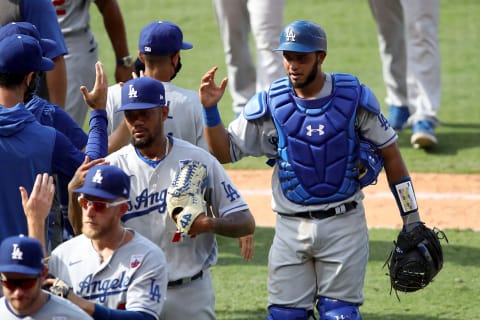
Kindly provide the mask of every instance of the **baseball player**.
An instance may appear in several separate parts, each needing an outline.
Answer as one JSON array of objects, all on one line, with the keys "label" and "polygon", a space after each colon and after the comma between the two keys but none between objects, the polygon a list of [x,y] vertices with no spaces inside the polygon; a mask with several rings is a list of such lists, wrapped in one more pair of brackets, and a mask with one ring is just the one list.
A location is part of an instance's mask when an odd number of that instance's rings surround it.
[{"label": "baseball player", "polygon": [[68,52],[59,25],[55,18],[55,11],[50,0],[18,0],[16,1],[0,1],[0,26],[13,22],[26,21],[36,26],[42,38],[51,39],[58,45],[49,54],[47,57],[53,60],[55,64],[55,68],[47,72],[40,82],[39,94],[53,103],[63,108],[65,106],[67,85],[67,73],[65,65],[64,55]]},{"label": "baseball player", "polygon": [[[57,278],[49,290],[68,299],[98,320],[113,319],[157,320],[166,300],[167,274],[167,267],[164,254],[160,248],[136,231],[122,226],[121,217],[127,212],[130,189],[130,177],[118,167],[105,164],[98,165],[97,162],[84,162],[75,175],[82,175],[86,171],[83,186],[73,190],[79,195],[78,202],[82,208],[83,234],[63,243],[53,251],[49,260],[49,271]],[[73,181],[81,181],[84,179],[76,177]]]},{"label": "baseball player", "polygon": [[[202,109],[197,92],[179,87],[170,82],[178,73],[181,69],[181,50],[188,50],[193,48],[193,44],[183,41],[183,34],[179,26],[169,21],[155,21],[148,24],[141,30],[138,45],[139,60],[145,64],[144,76],[155,78],[163,83],[169,108],[169,114],[165,124],[165,132],[169,135],[188,141],[207,150],[207,145],[203,133],[203,126],[201,113]],[[115,112],[121,107],[121,88],[118,83],[108,88],[107,111],[109,122],[109,152],[115,151],[127,144],[131,138],[124,120],[123,112]]]},{"label": "baseball player", "polygon": [[376,0],[369,0],[370,8],[378,28],[378,37],[380,56],[383,68],[383,76],[387,92],[386,101],[390,110],[388,120],[394,129],[401,130],[407,126],[412,126],[411,144],[416,148],[429,148],[438,143],[434,130],[439,123],[437,116],[441,101],[441,73],[440,52],[438,36],[440,0],[432,0],[419,1],[411,0],[394,0],[390,1]]},{"label": "baseball player", "polygon": [[[234,1],[224,0],[213,0],[216,17],[223,44],[229,80],[229,87],[233,102],[232,108],[236,115],[240,114],[248,100],[257,92],[267,89],[271,82],[283,75],[282,69],[281,56],[271,50],[278,46],[278,35],[283,25],[283,15],[286,0],[238,0]],[[250,49],[250,30],[252,34],[256,45],[255,63]]]},{"label": "baseball player", "polygon": [[[169,113],[162,82],[149,77],[141,77],[126,82],[122,89],[122,105],[118,110],[124,112],[128,129],[132,137],[132,143],[109,155],[106,159],[110,164],[120,167],[132,178],[131,192],[128,211],[122,218],[124,225],[135,230],[154,242],[164,251],[168,266],[168,277],[167,300],[160,317],[162,320],[185,319],[215,319],[214,302],[214,292],[209,268],[217,262],[217,246],[214,234],[236,238],[253,234],[255,223],[247,205],[219,162],[208,152],[187,142],[165,134],[164,123]],[[183,160],[195,160],[206,166],[207,174],[206,190],[211,190],[209,200],[214,209],[215,217],[200,215],[191,226],[190,234],[178,239],[177,226],[167,213],[166,193]]]},{"label": "baseball player", "polygon": [[[88,136],[80,126],[60,107],[40,97],[36,93],[36,86],[28,89],[24,100],[26,109],[29,110],[42,125],[53,127],[67,137],[77,149],[83,150],[87,144]],[[59,243],[63,241],[63,227],[65,227],[65,232],[67,237],[73,233],[67,219],[63,219],[67,212],[68,198],[67,184],[71,177],[64,177],[58,176],[56,180],[58,189],[56,205],[52,209],[52,214],[50,235],[51,239],[51,247],[53,248]],[[37,28],[32,24],[28,22],[12,22],[0,28],[0,40],[10,35],[19,34],[29,35],[35,38],[43,44],[45,56],[49,57],[56,48],[56,44],[53,40],[41,38]]]},{"label": "baseball player", "polygon": [[3,292],[5,296],[0,299],[0,319],[5,320],[28,319],[36,320],[51,319],[76,320],[86,320],[92,318],[77,306],[49,293],[49,292],[42,290],[42,285],[48,274],[48,270],[43,262],[44,256],[41,243],[37,240],[33,238],[22,236],[15,236],[4,239],[0,246],[0,281],[2,285]]},{"label": "baseball player", "polygon": [[68,51],[65,60],[67,71],[67,100],[65,109],[81,128],[86,118],[87,111],[84,106],[83,99],[78,89],[81,85],[92,86],[95,80],[95,64],[98,59],[98,45],[90,27],[90,3],[95,3],[101,15],[115,54],[116,61],[115,78],[117,82],[130,79],[133,68],[131,67],[133,60],[129,53],[124,23],[120,8],[116,0],[51,0],[55,8],[58,20]]},{"label": "baseball player", "polygon": [[283,63],[287,76],[272,83],[270,89],[253,97],[246,106],[243,115],[230,123],[227,131],[223,126],[216,106],[226,87],[227,78],[217,87],[214,78],[216,68],[211,69],[202,79],[200,89],[201,101],[204,107],[204,121],[207,140],[212,151],[222,163],[233,162],[247,156],[267,156],[274,165],[272,180],[272,207],[277,216],[274,239],[269,255],[268,298],[268,320],[308,319],[314,312],[315,304],[321,319],[361,319],[359,308],[363,301],[363,287],[368,256],[368,233],[362,201],[364,196],[361,188],[374,181],[382,167],[376,165],[382,161],[375,152],[361,147],[365,141],[373,145],[383,157],[385,170],[394,196],[398,203],[405,227],[409,229],[420,222],[412,184],[396,143],[397,136],[380,111],[379,104],[373,92],[353,75],[321,71],[327,52],[327,39],[324,30],[312,21],[297,20],[285,26],[280,36],[280,46],[274,50],[283,51]]},{"label": "baseball player", "polygon": [[[8,236],[27,233],[27,226],[22,210],[18,186],[23,185],[27,191],[31,191],[37,173],[52,173],[61,174],[70,178],[86,156],[72,144],[66,136],[52,128],[40,125],[31,112],[24,107],[23,99],[30,89],[35,87],[38,72],[50,70],[54,65],[51,60],[43,56],[41,44],[37,39],[30,36],[16,34],[0,40],[0,106],[0,155],[0,163],[2,163],[2,174],[0,200],[0,216],[2,223],[0,227],[0,240]],[[103,67],[98,62],[96,83],[92,91],[88,92],[86,87],[81,87],[86,103],[93,109],[91,113],[90,132],[86,149],[86,154],[95,159],[106,155],[107,147],[105,102],[106,98],[107,80],[103,72]]]}]

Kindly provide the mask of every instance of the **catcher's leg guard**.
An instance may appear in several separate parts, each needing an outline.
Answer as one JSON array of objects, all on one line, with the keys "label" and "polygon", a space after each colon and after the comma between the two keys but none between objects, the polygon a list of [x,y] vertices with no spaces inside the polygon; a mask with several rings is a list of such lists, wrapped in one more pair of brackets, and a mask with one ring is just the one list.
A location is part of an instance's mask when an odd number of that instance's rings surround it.
[{"label": "catcher's leg guard", "polygon": [[348,302],[340,300],[331,299],[324,297],[319,297],[317,305],[317,309],[319,313],[321,320],[335,320],[339,319],[346,320],[362,320],[359,310],[358,305]]},{"label": "catcher's leg guard", "polygon": [[308,320],[313,315],[313,311],[309,311],[304,309],[298,308],[292,308],[284,307],[276,305],[272,305],[268,307],[269,313],[265,320]]}]

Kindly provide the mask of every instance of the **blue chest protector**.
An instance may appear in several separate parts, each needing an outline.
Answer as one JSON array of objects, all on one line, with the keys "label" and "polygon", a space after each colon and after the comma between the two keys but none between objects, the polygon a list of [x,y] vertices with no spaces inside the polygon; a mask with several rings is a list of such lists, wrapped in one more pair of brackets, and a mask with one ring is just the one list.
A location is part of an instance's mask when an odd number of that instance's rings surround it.
[{"label": "blue chest protector", "polygon": [[322,204],[344,200],[354,194],[360,187],[358,179],[358,140],[355,130],[355,120],[361,94],[361,86],[356,77],[346,74],[332,74],[333,87],[332,94],[324,98],[308,100],[301,99],[293,95],[288,78],[282,78],[272,84],[267,97],[271,114],[279,135],[278,150],[279,182],[286,198],[295,203],[304,205],[313,204]]}]

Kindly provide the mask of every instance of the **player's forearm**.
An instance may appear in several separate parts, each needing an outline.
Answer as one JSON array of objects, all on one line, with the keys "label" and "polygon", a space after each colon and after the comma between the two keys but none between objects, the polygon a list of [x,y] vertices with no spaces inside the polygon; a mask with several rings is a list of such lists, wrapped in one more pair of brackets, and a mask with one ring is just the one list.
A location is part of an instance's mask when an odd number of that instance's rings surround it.
[{"label": "player's forearm", "polygon": [[399,211],[403,221],[404,226],[408,228],[415,225],[421,221],[412,182],[409,176],[409,173],[399,151],[397,144],[395,143],[382,150],[382,155],[384,158],[384,166],[391,191],[396,200]]},{"label": "player's forearm", "polygon": [[68,215],[69,221],[74,231],[75,235],[77,235],[81,234],[82,230],[82,211],[77,199],[79,194],[78,193],[70,192],[69,190],[69,194]]},{"label": "player's forearm", "polygon": [[102,15],[105,28],[110,39],[117,60],[129,54],[128,46],[127,42],[126,31],[124,21],[121,12],[120,8],[116,0],[98,0],[95,2],[99,10]]},{"label": "player's forearm", "polygon": [[222,124],[212,127],[205,127],[204,130],[206,140],[209,147],[210,152],[217,158],[220,163],[231,163],[232,161],[230,154],[230,143],[228,135],[225,129]]},{"label": "player's forearm", "polygon": [[396,143],[395,143],[385,148],[381,149],[382,155],[384,159],[384,166],[387,178],[389,184],[393,183],[409,175],[408,171]]},{"label": "player's forearm", "polygon": [[219,235],[237,238],[253,234],[255,230],[255,221],[250,211],[248,210],[244,210],[242,211],[233,213],[221,218],[213,218],[213,232]]},{"label": "player's forearm", "polygon": [[61,55],[53,59],[55,66],[53,70],[46,72],[46,80],[49,98],[50,102],[59,106],[64,110],[66,102],[67,82],[66,67],[63,55]]},{"label": "player's forearm", "polygon": [[29,237],[37,239],[42,245],[44,257],[48,256],[46,248],[45,227],[45,222],[44,220],[40,221],[30,221],[27,216],[28,231],[28,235]]},{"label": "player's forearm", "polygon": [[[124,57],[129,56],[129,51],[126,30],[124,22],[118,2],[115,0],[97,0],[96,3],[103,17],[104,25],[112,45],[113,50],[115,54],[115,61],[119,61]],[[120,65],[116,65],[115,77],[117,82],[130,80],[131,76],[131,72],[135,70],[131,67]]]}]

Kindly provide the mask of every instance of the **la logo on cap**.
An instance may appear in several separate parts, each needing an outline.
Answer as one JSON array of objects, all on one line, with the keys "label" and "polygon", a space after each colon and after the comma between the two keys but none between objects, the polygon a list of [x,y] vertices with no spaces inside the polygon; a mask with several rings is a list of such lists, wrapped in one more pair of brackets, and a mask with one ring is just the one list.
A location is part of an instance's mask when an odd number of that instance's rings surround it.
[{"label": "la logo on cap", "polygon": [[23,253],[17,243],[14,243],[13,246],[11,256],[12,260],[23,260]]},{"label": "la logo on cap", "polygon": [[138,91],[134,88],[133,84],[130,84],[129,86],[129,90],[128,97],[131,98],[137,98],[138,96]]},{"label": "la logo on cap", "polygon": [[92,178],[92,182],[100,184],[102,183],[103,177],[101,173],[101,171],[102,170],[98,169],[95,174]]}]

